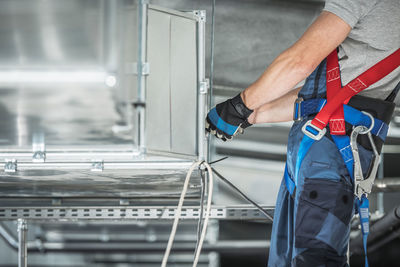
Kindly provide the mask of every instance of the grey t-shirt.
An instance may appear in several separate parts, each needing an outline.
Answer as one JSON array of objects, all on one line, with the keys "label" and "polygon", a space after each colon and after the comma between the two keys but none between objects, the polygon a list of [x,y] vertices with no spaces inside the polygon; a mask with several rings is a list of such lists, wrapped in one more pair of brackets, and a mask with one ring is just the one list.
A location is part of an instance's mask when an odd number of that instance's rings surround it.
[{"label": "grey t-shirt", "polygon": [[[400,47],[400,0],[326,0],[324,10],[333,13],[342,19],[352,27],[350,34],[339,47],[339,61],[341,72],[342,84],[345,85],[366,70],[384,58],[392,53]],[[381,80],[367,88],[360,94],[376,98],[384,99],[388,96],[400,80],[400,66],[396,70]],[[399,104],[400,96],[395,100]]]}]

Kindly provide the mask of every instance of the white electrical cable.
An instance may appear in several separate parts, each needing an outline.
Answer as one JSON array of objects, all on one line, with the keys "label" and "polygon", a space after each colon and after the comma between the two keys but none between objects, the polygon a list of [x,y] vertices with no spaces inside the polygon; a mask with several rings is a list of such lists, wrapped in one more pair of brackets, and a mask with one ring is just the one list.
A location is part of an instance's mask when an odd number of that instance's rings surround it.
[{"label": "white electrical cable", "polygon": [[185,179],[184,184],[177,208],[171,232],[162,262],[161,267],[166,267],[175,236],[178,224],[180,218],[184,200],[192,173],[196,167],[198,167],[203,164],[207,168],[208,172],[209,183],[207,203],[205,217],[200,239],[198,243],[198,246],[196,250],[196,254],[194,258],[193,267],[196,267],[199,259],[205,236],[210,214],[213,188],[213,176],[212,171],[210,165],[206,162],[202,161],[198,161],[193,163],[188,172]]}]

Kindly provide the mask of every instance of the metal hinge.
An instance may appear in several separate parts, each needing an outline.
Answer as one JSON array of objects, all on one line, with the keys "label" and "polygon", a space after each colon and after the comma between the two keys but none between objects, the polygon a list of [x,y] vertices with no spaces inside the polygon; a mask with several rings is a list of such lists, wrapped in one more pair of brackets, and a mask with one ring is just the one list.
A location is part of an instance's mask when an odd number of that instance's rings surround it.
[{"label": "metal hinge", "polygon": [[[125,68],[125,73],[127,74],[131,74],[138,75],[138,63],[136,62],[132,62],[130,63],[126,63]],[[147,62],[143,62],[142,65],[142,75],[146,75],[145,76],[150,74],[150,64]]]},{"label": "metal hinge", "polygon": [[4,171],[7,172],[16,172],[17,170],[17,160],[15,159],[5,159]]}]

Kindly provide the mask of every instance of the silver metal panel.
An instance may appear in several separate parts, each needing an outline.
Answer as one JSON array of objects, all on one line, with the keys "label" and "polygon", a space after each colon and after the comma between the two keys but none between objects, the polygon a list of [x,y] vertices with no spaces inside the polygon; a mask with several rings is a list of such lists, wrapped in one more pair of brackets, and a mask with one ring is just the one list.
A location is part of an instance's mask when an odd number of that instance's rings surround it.
[{"label": "silver metal panel", "polygon": [[110,144],[131,144],[131,136],[124,136],[113,133],[112,128],[120,118],[115,108],[112,98],[112,91],[106,87],[83,85],[49,87],[44,86],[38,87],[25,87],[0,89],[0,146],[8,148],[13,147],[32,149],[32,142],[35,136],[43,136],[47,145],[69,146],[74,145],[83,145],[90,146]]},{"label": "silver metal panel", "polygon": [[172,17],[171,22],[171,111],[172,151],[179,153],[194,155],[196,152],[196,143],[197,121],[196,117],[197,113],[197,75],[195,66],[197,66],[196,51],[196,22],[182,17]]},{"label": "silver metal panel", "polygon": [[104,20],[104,1],[92,0],[87,1],[77,0],[64,1],[60,0],[21,0],[17,1],[11,0],[1,0],[0,5],[0,64],[1,68],[22,69],[32,68],[41,69],[75,67],[79,65],[82,69],[102,66],[105,57],[104,46],[104,40],[108,37],[103,34]]},{"label": "silver metal panel", "polygon": [[[187,169],[145,169],[141,168],[133,169],[128,168],[117,170],[109,170],[105,167],[104,171],[100,172],[94,171],[90,171],[88,165],[88,170],[73,170],[60,168],[22,169],[14,173],[0,171],[0,183],[1,197],[74,197],[97,198],[108,198],[112,197],[117,198],[152,197],[178,197],[181,192],[184,179],[186,175]],[[191,187],[188,192],[188,197],[198,196],[200,184],[200,173],[196,172],[191,180]]]},{"label": "silver metal panel", "polygon": [[148,61],[150,65],[150,73],[147,79],[146,116],[147,145],[148,149],[189,155],[196,155],[197,109],[197,50],[196,21],[193,15],[171,11],[164,9],[159,10],[151,6],[148,12]]},{"label": "silver metal panel", "polygon": [[124,117],[124,122],[129,125],[132,125],[133,121],[133,110],[131,103],[137,99],[137,77],[134,71],[134,65],[137,61],[138,51],[138,43],[137,38],[138,34],[137,17],[137,6],[122,6],[118,11],[118,31],[120,39],[118,50],[119,50],[118,71],[117,70],[118,83],[115,89],[115,96],[120,112]]},{"label": "silver metal panel", "polygon": [[170,15],[152,10],[148,10],[148,45],[147,49],[148,53],[148,60],[151,70],[150,74],[147,79],[146,100],[146,123],[147,145],[148,149],[156,150],[171,151],[171,133],[170,86],[171,79],[170,78]]}]

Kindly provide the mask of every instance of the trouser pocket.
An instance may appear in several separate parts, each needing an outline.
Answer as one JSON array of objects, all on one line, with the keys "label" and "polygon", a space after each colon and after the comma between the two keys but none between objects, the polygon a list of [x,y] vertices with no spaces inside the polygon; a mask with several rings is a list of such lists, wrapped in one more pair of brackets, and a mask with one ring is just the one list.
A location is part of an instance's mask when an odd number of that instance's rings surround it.
[{"label": "trouser pocket", "polygon": [[333,249],[339,255],[344,255],[350,232],[349,225],[352,213],[353,205],[353,194],[351,186],[341,181],[335,181],[324,179],[307,179],[306,177],[303,189],[300,193],[296,216],[295,231],[295,248],[325,248]]}]

